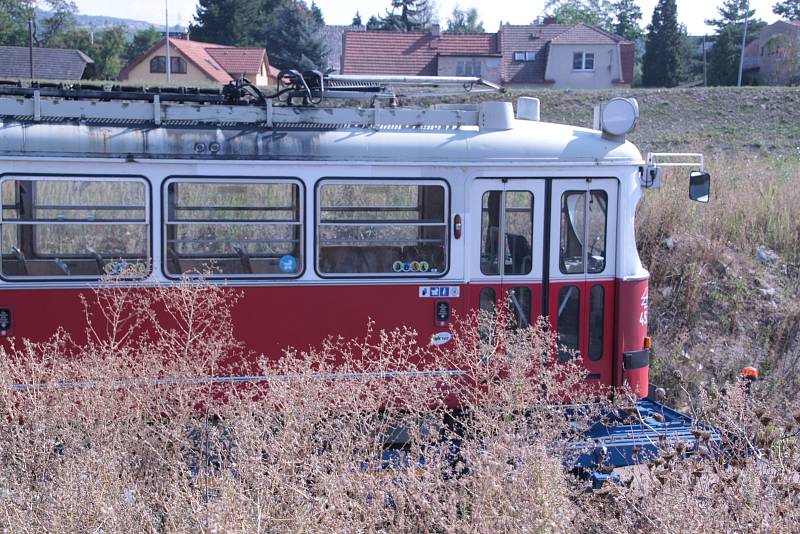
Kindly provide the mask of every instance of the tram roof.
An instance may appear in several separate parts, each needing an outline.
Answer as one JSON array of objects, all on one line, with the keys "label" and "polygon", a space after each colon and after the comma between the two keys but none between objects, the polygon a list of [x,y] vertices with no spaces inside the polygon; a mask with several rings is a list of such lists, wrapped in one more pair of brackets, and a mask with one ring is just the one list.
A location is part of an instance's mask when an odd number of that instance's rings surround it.
[{"label": "tram roof", "polygon": [[515,119],[507,130],[484,130],[474,127],[447,128],[359,127],[329,128],[206,128],[175,126],[110,126],[81,124],[77,122],[41,123],[0,119],[0,156],[96,157],[103,158],[241,160],[302,160],[317,161],[416,162],[434,164],[477,163],[486,165],[506,163],[550,164],[640,164],[643,156],[631,142],[606,138],[600,131],[565,125]]}]

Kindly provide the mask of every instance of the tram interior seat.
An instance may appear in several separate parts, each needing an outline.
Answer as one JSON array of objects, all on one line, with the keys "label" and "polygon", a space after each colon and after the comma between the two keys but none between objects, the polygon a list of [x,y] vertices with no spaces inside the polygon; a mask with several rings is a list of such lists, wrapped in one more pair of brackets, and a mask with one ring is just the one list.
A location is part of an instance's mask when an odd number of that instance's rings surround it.
[{"label": "tram interior seat", "polygon": [[528,240],[525,236],[518,234],[508,234],[507,237],[508,246],[511,258],[511,264],[505,266],[505,274],[529,274],[532,266],[532,253],[531,246]]},{"label": "tram interior seat", "polygon": [[[105,268],[106,260],[98,253],[91,254],[81,257],[45,257],[27,258],[20,250],[13,247],[10,254],[2,254],[2,273],[7,276],[36,278],[41,277],[62,277],[69,276],[96,277],[106,274]],[[129,262],[137,263],[144,262],[143,258],[126,258]]]}]

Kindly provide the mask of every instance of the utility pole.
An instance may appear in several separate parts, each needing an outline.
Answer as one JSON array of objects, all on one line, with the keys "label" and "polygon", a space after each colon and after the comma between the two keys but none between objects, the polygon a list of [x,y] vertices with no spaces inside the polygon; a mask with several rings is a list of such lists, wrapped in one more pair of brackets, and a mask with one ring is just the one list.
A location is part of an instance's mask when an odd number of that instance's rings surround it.
[{"label": "utility pole", "polygon": [[743,66],[748,24],[749,4],[749,0],[745,4],[745,13],[744,28],[741,47],[740,61],[738,75],[738,82],[737,86],[741,88],[742,82]]},{"label": "utility pole", "polygon": [[703,78],[704,86],[708,86],[707,79],[707,57],[706,50],[707,34],[704,34],[702,44],[702,49],[703,71]]},{"label": "utility pole", "polygon": [[28,22],[29,40],[29,56],[30,78],[32,83],[34,79],[34,64],[33,41],[33,29],[34,25],[35,9],[35,4],[34,0],[31,0],[29,4],[29,18]]},{"label": "utility pole", "polygon": [[166,79],[167,83],[171,83],[171,68],[170,45],[169,16],[168,15],[168,0],[165,0],[165,18],[166,40]]}]

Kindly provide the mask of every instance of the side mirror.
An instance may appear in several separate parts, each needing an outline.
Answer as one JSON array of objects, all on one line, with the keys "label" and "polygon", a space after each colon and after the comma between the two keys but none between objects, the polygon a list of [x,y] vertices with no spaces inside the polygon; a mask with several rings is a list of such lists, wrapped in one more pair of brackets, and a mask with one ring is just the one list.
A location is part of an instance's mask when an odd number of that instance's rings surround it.
[{"label": "side mirror", "polygon": [[693,171],[690,175],[690,180],[689,195],[691,200],[699,202],[706,203],[709,201],[710,193],[710,186],[711,178],[708,173],[704,172]]}]

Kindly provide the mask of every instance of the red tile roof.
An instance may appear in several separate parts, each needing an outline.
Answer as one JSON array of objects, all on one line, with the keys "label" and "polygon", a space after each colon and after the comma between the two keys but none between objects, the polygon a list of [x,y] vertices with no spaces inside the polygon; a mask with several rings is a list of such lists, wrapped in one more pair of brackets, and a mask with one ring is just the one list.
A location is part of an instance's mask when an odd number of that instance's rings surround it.
[{"label": "red tile roof", "polygon": [[498,54],[496,34],[452,34],[444,33],[439,36],[420,32],[378,32],[347,31],[344,35],[342,74],[364,74],[437,75],[437,55],[485,56]]},{"label": "red tile roof", "polygon": [[256,73],[260,71],[261,67],[265,60],[266,52],[265,48],[254,48],[210,47],[205,50],[225,71],[233,75],[237,74]]}]

